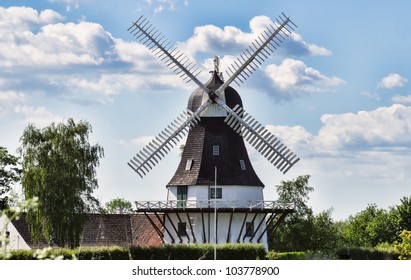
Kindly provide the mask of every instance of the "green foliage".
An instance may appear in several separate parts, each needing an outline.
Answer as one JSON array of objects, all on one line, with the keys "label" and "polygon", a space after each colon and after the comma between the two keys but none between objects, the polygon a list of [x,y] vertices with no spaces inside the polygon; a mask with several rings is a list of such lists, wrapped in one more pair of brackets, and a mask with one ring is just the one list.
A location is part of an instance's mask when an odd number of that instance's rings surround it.
[{"label": "green foliage", "polygon": [[266,256],[266,259],[269,260],[304,260],[306,259],[305,252],[281,252],[269,251]]},{"label": "green foliage", "polygon": [[117,246],[114,246],[110,247],[100,247],[82,248],[78,248],[76,251],[75,256],[80,260],[124,260],[131,259],[131,256],[129,252],[126,248],[122,248]]},{"label": "green foliage", "polygon": [[395,246],[395,248],[398,252],[399,256],[399,259],[404,260],[411,260],[411,231],[405,230],[400,234],[400,238],[402,239],[401,243],[400,243]]},{"label": "green foliage", "polygon": [[311,175],[301,175],[296,178],[292,180],[286,181],[281,181],[280,185],[277,185],[276,187],[278,195],[278,200],[284,202],[292,202],[295,204],[295,208],[296,212],[299,217],[304,217],[307,215],[312,214],[312,210],[307,204],[309,198],[309,194],[314,191],[314,188],[308,185],[309,180]]},{"label": "green foliage", "polygon": [[296,178],[296,179],[288,181],[282,181],[280,185],[276,186],[278,195],[278,200],[282,202],[293,202],[295,205],[295,213],[289,214],[272,235],[268,237],[269,239],[269,244],[270,248],[276,251],[302,251],[307,250],[307,239],[312,231],[313,226],[311,221],[309,220],[312,215],[312,209],[307,204],[309,197],[309,193],[313,191],[312,187],[308,186],[308,182],[310,177],[309,175],[304,175]]},{"label": "green foliage", "polygon": [[269,238],[269,247],[275,251],[280,252],[311,251],[332,251],[337,245],[340,233],[331,216],[332,210],[324,211],[316,215],[313,214],[312,208],[308,206],[309,194],[314,191],[313,187],[309,186],[309,175],[302,175],[293,180],[287,181],[283,181],[277,186],[278,198],[279,201],[294,202],[296,212],[288,215]]},{"label": "green foliage", "polygon": [[99,164],[99,160],[103,155],[103,148],[98,145],[89,145],[88,136],[92,129],[89,123],[81,121],[76,124],[72,119],[68,119],[66,123],[52,124],[46,128],[40,129],[31,124],[25,129],[21,138],[20,154],[22,159],[23,174],[22,179],[22,186],[26,198],[31,198],[35,196],[39,198],[38,211],[28,211],[27,220],[34,243],[44,239],[51,244],[56,244],[61,247],[67,245],[74,247],[78,245],[86,217],[85,213],[96,210],[99,202],[93,197],[92,193],[98,186],[96,175],[96,168]]},{"label": "green foliage", "polygon": [[402,203],[397,206],[397,211],[398,223],[400,230],[400,231],[405,230],[411,231],[411,197],[404,197],[399,201]]},{"label": "green foliage", "polygon": [[[197,244],[185,245],[182,244],[178,245],[168,245],[161,247],[137,247],[123,248],[115,246],[111,247],[99,247],[70,249],[66,248],[50,249],[45,250],[40,259],[56,259],[55,256],[59,256],[59,259],[99,260],[190,260],[212,260],[214,257],[213,253],[214,247],[210,244]],[[226,244],[217,246],[217,259],[222,260],[248,260],[265,259],[265,254],[264,247],[260,244]],[[21,250],[17,251],[13,251],[10,259],[17,260],[31,260],[38,259],[38,251],[34,250]]]},{"label": "green foliage", "polygon": [[398,254],[394,252],[394,253],[387,252],[382,250],[377,250],[373,248],[350,247],[346,248],[340,248],[336,250],[336,254],[338,259],[349,260],[394,260],[398,259]]},{"label": "green foliage", "polygon": [[264,259],[266,254],[264,246],[261,244],[247,243],[239,244],[231,243],[226,244],[217,245],[217,259],[222,260],[247,260]]},{"label": "green foliage", "polygon": [[[190,245],[180,244],[178,245],[166,245],[162,247],[132,247],[130,250],[133,259],[145,260],[149,259],[166,260],[164,259],[179,260],[210,260],[214,259],[214,246],[211,244],[192,244]],[[247,260],[264,259],[265,253],[264,247],[260,244],[244,244],[225,244],[217,245],[217,259],[222,260]]]},{"label": "green foliage", "polygon": [[388,211],[377,207],[375,204],[367,205],[367,208],[354,216],[350,216],[342,230],[343,237],[345,242],[348,246],[367,247],[374,247],[381,243],[387,242],[390,243],[394,242],[397,238],[398,223],[395,209],[393,208]]},{"label": "green foliage", "polygon": [[126,200],[122,198],[115,198],[105,204],[105,209],[103,209],[103,212],[110,214],[116,214],[118,210],[119,211],[124,214],[130,214],[134,212],[133,209],[131,202]]},{"label": "green foliage", "polygon": [[8,199],[9,199],[7,195],[10,191],[11,185],[19,181],[21,176],[21,169],[17,166],[18,162],[18,158],[8,153],[6,148],[0,146],[0,211],[6,209],[8,206]]}]

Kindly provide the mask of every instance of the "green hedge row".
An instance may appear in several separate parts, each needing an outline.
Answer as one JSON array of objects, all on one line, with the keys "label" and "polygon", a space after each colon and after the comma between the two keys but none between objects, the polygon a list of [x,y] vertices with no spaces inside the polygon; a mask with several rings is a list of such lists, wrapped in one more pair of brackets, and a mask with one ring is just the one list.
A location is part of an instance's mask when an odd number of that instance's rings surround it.
[{"label": "green hedge row", "polygon": [[[56,256],[61,256],[65,259],[94,260],[184,260],[210,260],[214,259],[214,249],[213,245],[207,244],[199,244],[195,245],[168,245],[161,247],[132,247],[128,248],[114,247],[87,248],[67,249],[53,249],[48,251],[42,258],[53,258]],[[264,259],[266,254],[264,248],[261,244],[225,244],[217,246],[217,259],[222,260],[249,260]],[[10,259],[15,260],[32,260],[37,258],[34,254],[36,250],[21,250],[17,251],[13,251]]]},{"label": "green hedge row", "polygon": [[390,252],[379,250],[378,250],[371,248],[365,248],[354,247],[350,248],[340,248],[336,250],[336,254],[338,259],[345,260],[398,260],[399,254],[394,252]]},{"label": "green hedge row", "polygon": [[266,256],[266,259],[271,260],[305,260],[306,258],[306,253],[304,252],[279,252],[269,251]]},{"label": "green hedge row", "polygon": [[[58,248],[47,251],[41,258],[54,258],[57,256],[61,256],[65,259],[94,260],[204,260],[212,260],[214,257],[214,249],[213,245],[207,244],[198,244],[196,245],[168,245],[161,247],[133,247],[127,248],[115,247],[101,247],[69,249],[64,249]],[[261,244],[224,244],[217,246],[217,259],[222,260],[256,260],[260,259],[275,260],[295,260],[316,259],[367,260],[397,260],[399,256],[398,253],[368,248],[340,248],[335,251],[335,255],[331,256],[322,254],[318,256],[311,252],[279,252],[269,251],[267,254]],[[36,250],[21,250],[11,252],[11,260],[33,260],[38,258],[35,254]]]}]

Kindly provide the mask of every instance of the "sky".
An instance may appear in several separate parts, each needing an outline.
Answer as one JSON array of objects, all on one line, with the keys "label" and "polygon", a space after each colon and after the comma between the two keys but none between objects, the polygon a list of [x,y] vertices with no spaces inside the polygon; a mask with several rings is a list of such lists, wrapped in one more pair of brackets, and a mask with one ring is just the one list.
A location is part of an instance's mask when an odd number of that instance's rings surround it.
[{"label": "sky", "polygon": [[71,118],[88,121],[93,129],[89,142],[103,146],[105,154],[97,171],[99,186],[94,195],[103,203],[119,196],[131,201],[166,200],[166,186],[179,164],[179,148],[175,149],[142,180],[126,163],[156,135],[186,108],[189,96],[196,87],[193,82],[186,84],[126,31],[133,21],[144,15],[172,42],[202,69],[199,79],[204,82],[209,78],[208,71],[213,69],[212,58],[217,55],[221,57],[222,69],[250,45],[266,26],[283,12],[298,26],[290,38],[240,87],[232,85],[241,95],[245,109],[295,152],[301,159],[285,176],[249,145],[248,150],[254,169],[265,185],[264,194],[266,200],[277,200],[275,186],[300,175],[310,174],[310,186],[315,187],[308,203],[316,213],[332,208],[334,220],[343,220],[374,203],[383,209],[399,204],[402,197],[411,195],[411,79],[409,46],[411,42],[409,13],[411,6],[409,1],[387,1],[263,0],[259,1],[129,0],[46,0],[40,1],[0,0],[0,145],[15,155],[24,129],[29,123],[42,127]]}]

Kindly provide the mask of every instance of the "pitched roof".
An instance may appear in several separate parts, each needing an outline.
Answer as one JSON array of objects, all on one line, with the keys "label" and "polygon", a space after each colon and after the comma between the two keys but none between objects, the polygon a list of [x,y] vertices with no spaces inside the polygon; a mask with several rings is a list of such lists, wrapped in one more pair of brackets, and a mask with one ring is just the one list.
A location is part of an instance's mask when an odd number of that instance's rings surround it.
[{"label": "pitched roof", "polygon": [[[103,246],[118,246],[122,247],[135,246],[160,246],[163,244],[162,240],[148,218],[143,214],[88,214],[88,219],[84,225],[83,234],[80,246],[84,247]],[[32,242],[28,225],[24,213],[19,220],[11,221],[22,237],[31,248],[41,248],[48,246],[45,241],[38,244]],[[159,229],[161,229],[161,225],[157,218],[152,214],[147,214]]]}]

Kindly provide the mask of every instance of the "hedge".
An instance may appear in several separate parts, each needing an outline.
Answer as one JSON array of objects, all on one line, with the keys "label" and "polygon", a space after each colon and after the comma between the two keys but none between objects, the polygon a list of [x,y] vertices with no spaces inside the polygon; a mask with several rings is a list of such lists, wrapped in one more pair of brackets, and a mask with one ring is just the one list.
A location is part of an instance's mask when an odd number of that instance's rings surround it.
[{"label": "hedge", "polygon": [[394,252],[388,252],[371,248],[349,247],[347,248],[340,248],[336,250],[336,254],[338,259],[345,260],[398,260],[399,254]]},{"label": "hedge", "polygon": [[266,259],[269,260],[304,260],[306,259],[306,255],[305,252],[279,252],[269,251],[266,256]]},{"label": "hedge", "polygon": [[[54,258],[61,255],[63,259],[96,260],[203,260],[210,260],[214,259],[214,247],[210,244],[200,244],[182,245],[167,245],[160,247],[133,247],[125,248],[113,246],[114,247],[100,247],[68,249],[64,248],[56,248],[47,251],[42,258]],[[262,244],[223,244],[217,246],[217,259],[222,260],[253,260],[265,258],[265,251]],[[31,260],[38,259],[35,255],[36,250],[20,250],[16,251],[12,251],[10,259],[15,260]]]}]

